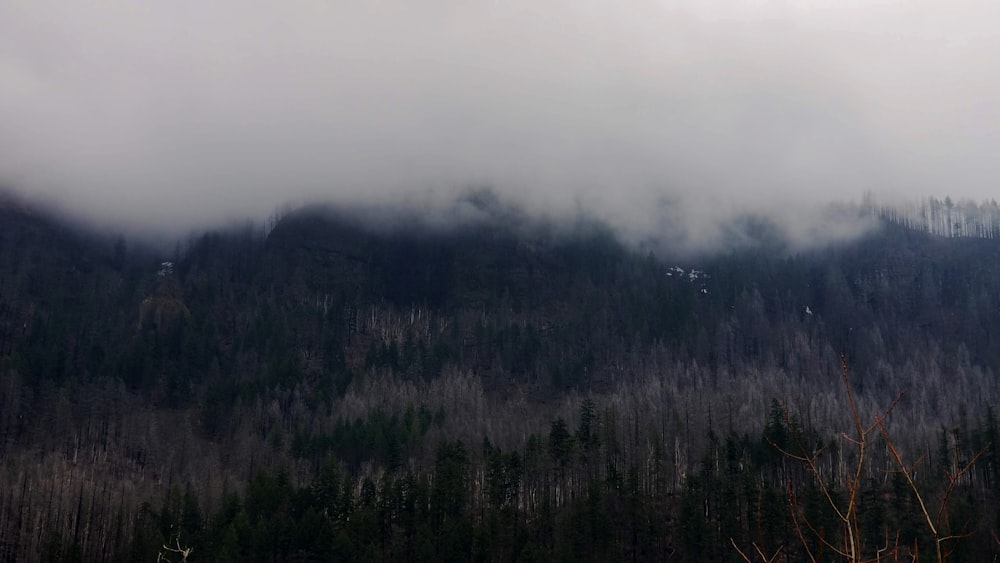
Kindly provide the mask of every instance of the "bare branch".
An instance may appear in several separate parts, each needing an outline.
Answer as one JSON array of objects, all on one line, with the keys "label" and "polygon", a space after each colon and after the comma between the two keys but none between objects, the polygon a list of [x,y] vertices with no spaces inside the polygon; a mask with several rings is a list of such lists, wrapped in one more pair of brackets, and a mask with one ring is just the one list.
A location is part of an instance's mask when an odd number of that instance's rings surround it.
[{"label": "bare branch", "polygon": [[165,551],[158,554],[158,563],[162,561],[167,562],[171,561],[166,556],[165,552],[179,554],[182,558],[178,561],[185,562],[193,551],[193,548],[189,547],[181,547],[179,540],[179,533],[175,539],[175,547],[171,547],[167,544],[163,544],[162,547]]},{"label": "bare branch", "polygon": [[748,563],[752,563],[752,561],[737,545],[732,537],[730,537],[730,542],[733,547],[744,561]]},{"label": "bare branch", "polygon": [[778,548],[771,557],[767,557],[758,545],[754,542],[753,546],[763,562],[767,563],[771,563],[777,559],[784,546]]}]

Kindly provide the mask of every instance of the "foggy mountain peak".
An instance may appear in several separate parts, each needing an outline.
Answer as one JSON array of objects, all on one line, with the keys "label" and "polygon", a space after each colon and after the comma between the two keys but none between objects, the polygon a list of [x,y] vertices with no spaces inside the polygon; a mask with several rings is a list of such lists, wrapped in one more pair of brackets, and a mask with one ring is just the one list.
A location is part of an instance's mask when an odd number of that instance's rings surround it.
[{"label": "foggy mountain peak", "polygon": [[318,203],[371,206],[402,204],[438,213],[471,186],[488,186],[532,216],[563,218],[587,214],[609,223],[632,239],[665,238],[696,248],[713,247],[740,235],[727,231],[737,216],[764,215],[804,244],[856,235],[863,225],[827,221],[816,211],[831,202],[851,200],[867,189],[916,198],[947,189],[975,199],[989,194],[998,169],[990,151],[1000,137],[994,100],[1000,81],[989,54],[997,51],[997,32],[985,25],[996,8],[968,0],[940,8],[926,2],[644,2],[628,8],[555,2],[536,5],[432,2],[418,8],[396,0],[363,6],[341,2],[277,6],[254,2],[183,2],[141,7],[114,2],[75,7],[44,1],[0,6],[0,156],[0,182],[82,219],[127,230],[179,234],[249,217],[260,220],[282,206]]}]

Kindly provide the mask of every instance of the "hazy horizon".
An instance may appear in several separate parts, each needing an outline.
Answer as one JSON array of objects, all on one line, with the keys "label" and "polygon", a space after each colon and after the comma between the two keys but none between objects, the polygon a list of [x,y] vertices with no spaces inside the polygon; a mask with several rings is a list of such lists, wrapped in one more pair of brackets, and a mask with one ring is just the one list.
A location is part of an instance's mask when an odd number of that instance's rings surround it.
[{"label": "hazy horizon", "polygon": [[359,4],[336,1],[273,5],[260,1],[72,4],[46,1],[0,4],[0,185],[93,223],[131,230],[180,233],[246,217],[262,219],[285,204],[400,205],[447,210],[456,196],[470,189],[489,188],[510,204],[543,216],[592,215],[630,233],[676,233],[695,244],[712,244],[722,223],[741,213],[765,214],[804,244],[859,233],[863,226],[825,218],[826,203],[857,200],[868,191],[890,198],[950,197],[979,200],[994,197],[1000,163],[991,153],[1000,141],[1000,72],[991,60],[1000,43],[994,22],[1000,6],[969,0],[941,5],[927,1],[641,1],[624,6],[600,3],[386,2]]}]

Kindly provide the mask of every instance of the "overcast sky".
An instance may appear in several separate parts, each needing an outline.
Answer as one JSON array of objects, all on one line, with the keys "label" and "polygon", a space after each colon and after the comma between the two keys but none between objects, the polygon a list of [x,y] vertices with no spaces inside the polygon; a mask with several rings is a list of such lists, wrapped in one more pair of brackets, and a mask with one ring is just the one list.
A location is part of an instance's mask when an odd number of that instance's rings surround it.
[{"label": "overcast sky", "polygon": [[[265,216],[281,204],[320,200],[339,202],[440,202],[466,187],[492,187],[505,198],[552,215],[585,211],[637,229],[654,229],[665,221],[684,221],[695,238],[698,224],[744,209],[800,209],[829,201],[859,199],[862,193],[983,199],[997,196],[1000,170],[1000,4],[993,0],[730,0],[522,0],[340,0],[286,2],[245,0],[93,1],[0,0],[0,183],[30,196],[52,199],[71,212],[112,224],[187,229],[234,218]],[[655,211],[666,201],[678,206],[666,220]]]}]

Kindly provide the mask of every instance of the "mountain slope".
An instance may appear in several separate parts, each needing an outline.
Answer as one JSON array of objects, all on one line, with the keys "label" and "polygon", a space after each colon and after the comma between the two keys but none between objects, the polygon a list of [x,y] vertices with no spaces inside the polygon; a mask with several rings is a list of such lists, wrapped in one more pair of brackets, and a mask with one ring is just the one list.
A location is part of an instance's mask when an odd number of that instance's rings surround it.
[{"label": "mountain slope", "polygon": [[[1000,394],[996,378],[1000,355],[1000,247],[995,240],[943,238],[889,223],[858,241],[795,254],[765,246],[683,259],[637,252],[619,242],[609,228],[590,222],[548,224],[517,217],[449,226],[423,223],[414,215],[353,216],[344,210],[306,209],[287,215],[267,232],[250,227],[192,237],[170,256],[82,232],[23,208],[0,209],[0,446],[15,470],[8,475],[8,490],[19,490],[39,463],[58,468],[101,508],[158,499],[171,483],[187,483],[208,508],[219,502],[230,483],[247,483],[256,469],[291,467],[303,485],[330,459],[359,484],[397,470],[430,471],[438,461],[434,445],[457,439],[520,451],[560,420],[573,420],[590,398],[607,464],[592,470],[601,475],[626,462],[644,468],[643,447],[661,452],[671,487],[680,487],[712,448],[712,429],[724,426],[735,436],[760,433],[777,397],[801,412],[820,436],[840,429],[846,406],[838,390],[839,354],[846,354],[859,398],[867,408],[888,404],[904,388],[908,396],[896,414],[903,446],[931,449],[942,425],[960,427],[980,418]],[[35,490],[48,491],[74,515],[74,493],[40,480]],[[102,489],[131,491],[123,497],[102,496]],[[124,517],[142,519],[137,507]],[[476,450],[470,462],[487,462]]]}]

